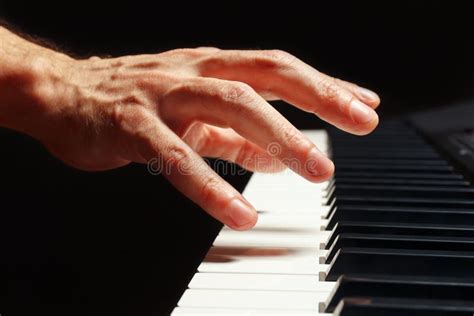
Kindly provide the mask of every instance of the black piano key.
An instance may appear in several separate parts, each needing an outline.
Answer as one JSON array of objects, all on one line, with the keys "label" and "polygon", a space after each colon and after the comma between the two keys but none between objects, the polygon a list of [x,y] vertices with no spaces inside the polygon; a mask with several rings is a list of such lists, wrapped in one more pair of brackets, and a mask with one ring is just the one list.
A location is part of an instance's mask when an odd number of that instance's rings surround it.
[{"label": "black piano key", "polygon": [[[409,146],[411,145],[426,146],[427,142],[423,139],[415,135],[409,135],[394,137],[396,135],[384,135],[372,133],[363,137],[346,137],[343,135],[330,135],[331,143],[340,147],[344,147],[348,145],[356,144],[362,146],[374,143],[379,144],[384,142],[400,146]],[[401,137],[405,137],[405,140],[401,139]]]},{"label": "black piano key", "polygon": [[436,165],[430,166],[417,165],[417,164],[410,165],[406,165],[386,164],[388,165],[380,164],[373,164],[341,163],[337,163],[337,170],[339,174],[343,173],[345,171],[351,171],[353,170],[358,171],[362,171],[366,170],[374,172],[380,171],[382,172],[393,171],[397,172],[399,171],[404,172],[427,173],[451,173],[455,170],[453,167],[448,165],[446,166],[441,165],[437,166]]},{"label": "black piano key", "polygon": [[384,137],[381,135],[376,136],[371,134],[361,138],[362,137],[357,138],[351,137],[347,138],[343,137],[331,137],[337,147],[344,147],[356,145],[363,147],[363,146],[376,145],[390,144],[393,146],[390,149],[408,147],[413,147],[417,149],[422,149],[427,147],[430,148],[432,147],[423,139],[418,137],[408,137],[404,139],[391,137]]},{"label": "black piano key", "polygon": [[474,199],[464,198],[420,198],[416,197],[412,198],[406,197],[395,197],[373,196],[347,196],[338,194],[336,199],[338,205],[348,205],[353,206],[357,205],[388,206],[420,207],[456,208],[474,208]]},{"label": "black piano key", "polygon": [[455,277],[474,278],[474,252],[442,251],[422,250],[386,249],[352,248],[341,248],[337,252],[332,261],[327,272],[321,274],[321,279],[328,281],[335,281],[343,274],[377,274],[400,275]]},{"label": "black piano key", "polygon": [[403,298],[387,298],[373,297],[369,298],[365,297],[356,297],[352,298],[343,299],[336,308],[334,312],[334,316],[472,316],[474,313],[474,302],[470,301],[456,301],[427,300]]},{"label": "black piano key", "polygon": [[474,198],[474,188],[468,187],[461,188],[443,187],[406,186],[373,185],[368,185],[338,184],[334,186],[336,187],[336,197],[340,198],[347,196],[368,196],[391,197],[426,197],[449,198],[467,198],[473,200]]},{"label": "black piano key", "polygon": [[[399,136],[404,135],[409,135],[418,136],[418,134],[414,128],[413,128],[409,122],[405,122],[400,120],[390,121],[385,120],[379,124],[377,128],[372,133],[368,135],[373,138],[382,135],[395,135]],[[346,133],[331,126],[330,125],[327,132],[331,135],[335,137],[348,138],[355,138],[358,136],[351,135]]]},{"label": "black piano key", "polygon": [[464,209],[460,208],[456,209],[428,208],[415,208],[372,206],[349,206],[345,205],[336,207],[329,212],[328,222],[326,228],[330,230],[334,228],[335,224],[340,221],[355,221],[362,220],[368,222],[415,223],[467,225],[474,225],[474,209]]},{"label": "black piano key", "polygon": [[385,173],[354,171],[347,171],[340,174],[336,169],[335,176],[337,182],[338,177],[350,178],[375,179],[373,178],[394,179],[420,179],[443,180],[464,180],[463,176],[459,174],[454,173],[450,174],[443,174],[421,173],[416,173],[394,172],[385,172]]},{"label": "black piano key", "polygon": [[[387,121],[385,121],[380,123],[378,127],[373,132],[366,136],[366,138],[375,139],[383,137],[383,139],[407,139],[407,135],[411,138],[421,138],[417,132],[413,127],[408,124],[400,124],[391,126],[387,125]],[[338,139],[357,139],[357,136],[351,135],[343,132],[335,128],[329,127],[328,132],[331,136],[331,138]]]},{"label": "black piano key", "polygon": [[326,247],[331,247],[336,237],[343,233],[374,234],[404,235],[415,236],[436,236],[457,237],[474,238],[474,226],[452,225],[428,224],[388,223],[381,222],[381,223],[357,221],[341,221],[336,224],[326,243]]},{"label": "black piano key", "polygon": [[411,159],[393,159],[389,158],[385,159],[363,158],[357,158],[349,159],[343,158],[333,157],[333,161],[338,165],[343,164],[359,164],[382,165],[409,165],[432,166],[447,166],[448,162],[444,160],[434,159],[423,160],[417,159],[419,160]]},{"label": "black piano key", "polygon": [[423,139],[416,137],[417,136],[403,139],[390,137],[374,137],[376,134],[372,134],[362,138],[355,138],[335,137],[334,140],[338,139],[337,140],[337,146],[343,146],[347,144],[360,144],[364,145],[373,143],[378,144],[382,143],[395,145],[400,146],[406,146],[415,145],[418,147],[427,146],[427,143]]},{"label": "black piano key", "polygon": [[330,197],[334,196],[335,188],[335,182],[331,183],[330,182],[327,188],[327,193],[325,195],[326,198],[330,198]]},{"label": "black piano key", "polygon": [[357,144],[353,144],[344,146],[335,146],[332,151],[333,155],[339,157],[348,157],[349,154],[352,157],[369,158],[373,155],[382,154],[384,158],[391,158],[390,154],[396,155],[395,157],[399,158],[402,153],[402,157],[407,158],[413,157],[418,159],[421,158],[436,158],[441,159],[438,153],[432,148],[427,146],[423,147],[415,146],[402,146],[389,148],[390,145],[381,143],[377,144]]},{"label": "black piano key", "polygon": [[[381,138],[372,140],[365,138],[365,141],[343,140],[331,141],[332,147],[337,152],[343,154],[347,151],[361,155],[366,154],[387,152],[390,153],[395,153],[424,154],[426,153],[438,155],[436,149],[423,141],[423,142],[416,141],[411,143],[392,142],[386,139]],[[371,158],[369,154],[364,157]]]},{"label": "black piano key", "polygon": [[407,236],[379,234],[339,234],[332,244],[326,257],[322,257],[321,263],[330,264],[339,249],[344,248],[375,248],[398,249],[410,249],[450,251],[457,251],[474,252],[474,238],[449,237],[429,236]]},{"label": "black piano key", "polygon": [[328,183],[328,187],[333,186],[334,185],[336,181],[334,177],[330,179]]},{"label": "black piano key", "polygon": [[352,178],[348,177],[338,176],[337,181],[333,178],[332,183],[343,184],[376,184],[396,186],[411,185],[419,185],[425,187],[430,187],[434,186],[437,187],[441,186],[460,187],[465,187],[469,186],[469,182],[465,180],[441,180],[419,179],[405,179],[383,178]]},{"label": "black piano key", "polygon": [[[386,139],[407,139],[408,137],[412,138],[416,138],[420,139],[419,135],[413,127],[403,126],[398,126],[395,128],[387,128],[380,124],[374,131],[366,136],[364,137],[371,139],[377,139],[381,138]],[[357,136],[345,133],[339,130],[328,130],[331,136],[338,139],[353,139],[358,140]]]},{"label": "black piano key", "polygon": [[352,150],[346,149],[342,150],[333,148],[332,152],[333,156],[343,158],[395,158],[418,159],[440,159],[439,154],[432,152],[412,152],[404,151],[406,152],[390,151],[371,151],[360,149],[361,148]]},{"label": "black piano key", "polygon": [[[386,139],[398,139],[416,138],[420,139],[419,135],[414,128],[406,125],[402,126],[402,125],[392,128],[388,128],[382,125],[387,123],[385,121],[376,128],[373,132],[363,137],[373,139],[377,139],[381,138]],[[348,134],[336,129],[327,129],[332,138],[337,139],[356,139],[357,141],[358,137],[353,135]]]},{"label": "black piano key", "polygon": [[384,275],[375,276],[367,275],[343,275],[338,280],[335,287],[327,301],[320,305],[321,312],[332,313],[340,301],[345,298],[356,297],[371,297],[400,298],[421,299],[450,300],[469,301],[474,299],[474,280],[457,279],[449,278],[434,278],[403,276],[396,277]]},{"label": "black piano key", "polygon": [[332,189],[335,187],[335,180],[333,177],[329,182],[326,189],[326,196],[330,195],[329,192],[333,190]]}]

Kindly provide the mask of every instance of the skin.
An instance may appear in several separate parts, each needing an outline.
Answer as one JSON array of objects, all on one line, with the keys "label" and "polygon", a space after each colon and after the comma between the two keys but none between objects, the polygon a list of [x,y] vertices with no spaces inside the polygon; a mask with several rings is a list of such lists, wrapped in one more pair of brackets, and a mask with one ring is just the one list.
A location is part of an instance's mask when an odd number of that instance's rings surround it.
[{"label": "skin", "polygon": [[[375,93],[351,83],[323,74],[292,55],[278,50],[255,51],[222,50],[214,48],[179,49],[152,55],[142,55],[103,59],[96,57],[79,60],[29,42],[0,26],[0,126],[26,133],[42,142],[52,154],[70,166],[84,170],[95,171],[117,168],[133,162],[154,163],[177,189],[214,217],[235,230],[245,230],[254,226],[257,220],[257,212],[235,189],[216,174],[201,157],[217,157],[240,164],[249,170],[269,172],[283,170],[286,164],[309,181],[318,182],[326,180],[333,175],[334,164],[318,150],[315,145],[273,108],[267,101],[282,99],[350,133],[361,135],[371,132],[379,122],[375,110],[381,101]],[[275,144],[279,145],[276,154],[266,149]]]}]

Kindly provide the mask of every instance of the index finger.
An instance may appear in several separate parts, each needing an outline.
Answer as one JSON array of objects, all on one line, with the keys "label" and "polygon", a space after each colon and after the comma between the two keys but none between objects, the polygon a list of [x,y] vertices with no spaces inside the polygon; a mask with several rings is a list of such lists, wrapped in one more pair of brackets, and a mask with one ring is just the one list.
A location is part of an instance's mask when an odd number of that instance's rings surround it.
[{"label": "index finger", "polygon": [[162,174],[181,192],[201,207],[213,217],[235,230],[247,230],[254,226],[257,220],[257,211],[242,196],[238,191],[213,171],[208,164],[181,139],[158,119],[147,115],[140,118],[141,123],[135,126],[133,135],[127,137],[141,160],[148,162],[148,170],[153,174]]}]

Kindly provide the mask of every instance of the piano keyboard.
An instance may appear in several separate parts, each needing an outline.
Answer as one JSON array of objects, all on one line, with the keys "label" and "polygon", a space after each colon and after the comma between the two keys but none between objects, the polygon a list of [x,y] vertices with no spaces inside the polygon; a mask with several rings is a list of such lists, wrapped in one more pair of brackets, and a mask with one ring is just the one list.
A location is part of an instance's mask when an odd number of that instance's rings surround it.
[{"label": "piano keyboard", "polygon": [[335,131],[331,132],[331,149],[326,131],[306,131],[307,136],[324,152],[332,156],[336,166],[336,174],[332,180],[319,184],[312,184],[288,170],[275,174],[253,174],[243,194],[259,211],[259,220],[254,229],[246,232],[235,232],[224,226],[174,310],[172,315],[468,315],[474,315],[474,189],[462,175],[414,130],[398,122],[382,126],[370,136],[356,137]]}]

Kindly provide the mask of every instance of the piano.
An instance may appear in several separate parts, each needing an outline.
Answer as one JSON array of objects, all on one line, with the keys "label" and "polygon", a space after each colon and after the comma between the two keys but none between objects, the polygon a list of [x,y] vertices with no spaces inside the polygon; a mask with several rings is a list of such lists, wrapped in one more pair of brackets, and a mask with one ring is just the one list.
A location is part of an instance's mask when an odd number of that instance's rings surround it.
[{"label": "piano", "polygon": [[373,134],[363,137],[353,136],[333,129],[304,131],[316,145],[334,159],[336,170],[334,177],[325,183],[313,184],[287,170],[277,174],[254,174],[242,194],[259,210],[259,220],[255,228],[246,232],[237,232],[225,227],[220,231],[171,315],[433,315],[474,315],[474,187],[471,182],[474,174],[474,103],[468,103],[382,123]]}]

